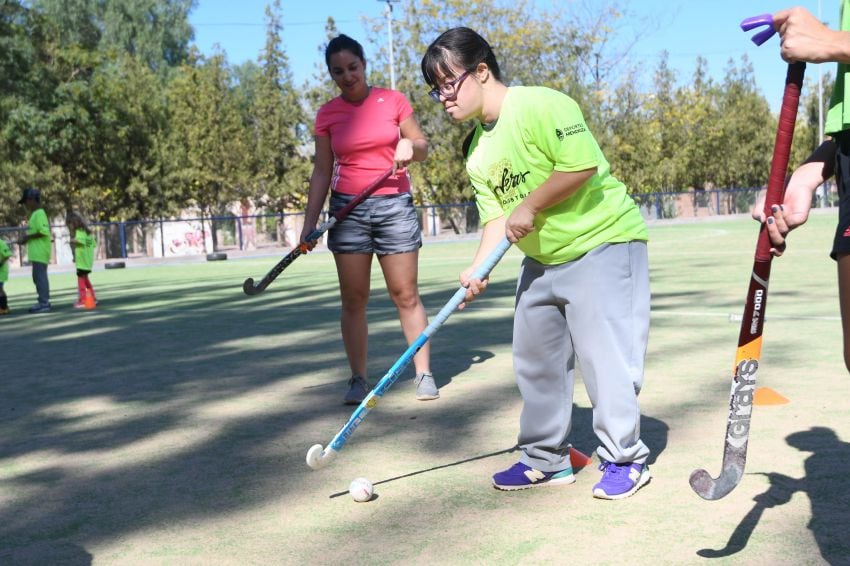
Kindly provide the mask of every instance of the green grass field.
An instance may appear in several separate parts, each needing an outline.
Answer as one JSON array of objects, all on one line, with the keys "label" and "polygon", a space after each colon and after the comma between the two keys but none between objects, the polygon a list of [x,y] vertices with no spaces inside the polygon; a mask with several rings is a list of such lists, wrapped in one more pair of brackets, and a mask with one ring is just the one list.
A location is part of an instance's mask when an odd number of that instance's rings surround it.
[{"label": "green grass field", "polygon": [[[687,477],[696,467],[719,473],[733,363],[758,226],[746,217],[651,225],[652,324],[642,407],[642,434],[652,451],[652,482],[630,499],[613,502],[592,499],[590,491],[600,472],[585,467],[574,485],[503,494],[490,487],[490,474],[512,464],[521,402],[512,377],[510,350],[513,285],[521,254],[512,249],[494,272],[488,293],[465,311],[453,315],[432,339],[432,366],[443,396],[436,402],[415,401],[410,369],[371,413],[328,468],[312,472],[303,461],[312,444],[327,444],[352,413],[341,402],[348,373],[338,328],[338,293],[332,259],[324,252],[300,258],[262,296],[246,297],[240,289],[245,277],[261,277],[279,258],[271,257],[94,271],[92,277],[101,305],[94,311],[74,311],[74,273],[51,274],[53,314],[23,315],[36,296],[27,272],[12,278],[6,286],[13,314],[0,320],[0,564],[517,564],[521,563],[734,564],[850,564],[850,478],[844,469],[850,461],[850,382],[843,364],[834,261],[827,258],[836,214],[828,210],[791,235],[787,256],[774,261],[758,383],[788,397],[789,404],[754,407],[747,472],[738,488],[721,501],[705,502],[691,491]],[[431,316],[450,298],[476,246],[475,241],[426,243],[420,259],[422,298]],[[370,378],[379,379],[407,348],[376,264],[370,308]],[[587,455],[595,450],[590,407],[582,385],[577,384],[572,444]],[[351,479],[369,477],[378,497],[367,503],[355,503],[346,492]]]}]

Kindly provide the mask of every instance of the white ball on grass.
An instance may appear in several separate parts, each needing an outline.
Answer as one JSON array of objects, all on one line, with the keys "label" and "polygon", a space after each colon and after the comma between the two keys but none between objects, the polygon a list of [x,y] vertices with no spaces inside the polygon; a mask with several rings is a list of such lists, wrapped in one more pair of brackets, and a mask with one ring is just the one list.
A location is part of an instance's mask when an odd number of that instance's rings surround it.
[{"label": "white ball on grass", "polygon": [[356,478],[350,483],[349,492],[354,500],[358,502],[365,502],[370,500],[373,495],[373,487],[370,481],[365,478]]}]

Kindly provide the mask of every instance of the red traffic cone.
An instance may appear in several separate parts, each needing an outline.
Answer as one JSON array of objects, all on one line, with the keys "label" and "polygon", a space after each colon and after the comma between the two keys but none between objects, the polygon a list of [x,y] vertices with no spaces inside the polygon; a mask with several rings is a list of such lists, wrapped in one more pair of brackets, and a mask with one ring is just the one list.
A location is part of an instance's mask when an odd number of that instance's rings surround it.
[{"label": "red traffic cone", "polygon": [[590,457],[577,450],[570,446],[569,453],[571,465],[574,470],[580,469],[584,467],[592,465],[593,461]]},{"label": "red traffic cone", "polygon": [[85,292],[84,303],[84,309],[91,310],[96,308],[96,304],[94,296],[91,291],[88,287]]}]

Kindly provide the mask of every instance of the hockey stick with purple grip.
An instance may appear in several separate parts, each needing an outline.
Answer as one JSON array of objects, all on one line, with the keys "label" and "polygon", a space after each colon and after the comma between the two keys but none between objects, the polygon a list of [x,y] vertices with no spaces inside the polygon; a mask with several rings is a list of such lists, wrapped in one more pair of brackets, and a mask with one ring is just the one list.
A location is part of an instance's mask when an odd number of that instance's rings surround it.
[{"label": "hockey stick with purple grip", "polygon": [[[715,480],[704,468],[693,471],[689,479],[692,489],[705,500],[717,500],[731,492],[739,483],[744,473],[756,380],[761,350],[772,256],[766,222],[760,229],[754,262],[740,330],[733,375],[721,473]],[[805,69],[805,62],[789,63],[764,206],[764,217],[771,216],[773,206],[782,203],[799,100]],[[759,46],[774,34],[773,21],[770,13],[743,20],[741,26],[746,32],[758,26],[770,26],[751,38]]]}]

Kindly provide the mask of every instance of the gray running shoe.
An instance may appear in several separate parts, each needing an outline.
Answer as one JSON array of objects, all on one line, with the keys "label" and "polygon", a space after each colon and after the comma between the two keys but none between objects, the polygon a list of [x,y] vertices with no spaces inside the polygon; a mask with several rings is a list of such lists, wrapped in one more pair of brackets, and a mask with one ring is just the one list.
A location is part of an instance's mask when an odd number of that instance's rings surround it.
[{"label": "gray running shoe", "polygon": [[366,379],[359,375],[353,375],[348,381],[349,389],[344,398],[344,405],[359,405],[368,394],[371,389],[371,387]]},{"label": "gray running shoe", "polygon": [[416,374],[414,381],[416,388],[416,399],[421,400],[433,400],[439,398],[439,392],[432,374],[423,372]]},{"label": "gray running shoe", "polygon": [[33,314],[40,313],[47,313],[51,312],[51,308],[50,304],[42,304],[38,303],[28,309],[28,312]]}]

